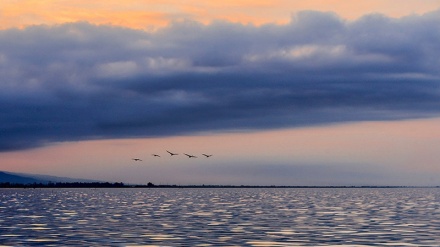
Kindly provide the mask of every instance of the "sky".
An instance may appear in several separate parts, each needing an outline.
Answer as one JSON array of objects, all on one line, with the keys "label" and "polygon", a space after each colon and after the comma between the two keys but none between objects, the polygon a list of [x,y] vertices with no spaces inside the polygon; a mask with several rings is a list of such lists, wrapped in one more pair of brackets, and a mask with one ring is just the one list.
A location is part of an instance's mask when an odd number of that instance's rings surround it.
[{"label": "sky", "polygon": [[[293,1],[181,1],[167,0],[150,2],[138,0],[117,1],[7,0],[0,4],[0,170],[131,183],[179,184],[282,185],[440,185],[440,26],[440,1],[425,0]],[[197,155],[196,159],[188,159],[183,153]],[[180,154],[171,157],[166,150]],[[206,159],[202,153],[214,154]]]}]

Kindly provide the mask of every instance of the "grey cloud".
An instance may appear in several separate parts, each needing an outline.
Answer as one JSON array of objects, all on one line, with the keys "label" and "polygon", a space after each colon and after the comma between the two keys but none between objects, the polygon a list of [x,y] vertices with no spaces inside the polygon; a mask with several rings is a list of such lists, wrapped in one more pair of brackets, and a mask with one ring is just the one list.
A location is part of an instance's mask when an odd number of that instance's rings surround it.
[{"label": "grey cloud", "polygon": [[177,22],[155,32],[148,32],[113,26],[98,26],[83,22],[51,26],[35,26],[22,29],[0,30],[0,151],[34,147],[57,141],[131,137],[143,137],[235,129],[262,129],[299,126],[349,121],[397,119],[438,116],[440,107],[439,86],[440,44],[439,11],[421,16],[417,15],[394,19],[378,15],[369,15],[354,21],[346,21],[331,13],[313,12],[302,12],[292,17],[291,23],[283,25],[267,24],[260,27],[220,21],[207,25],[192,21]]}]

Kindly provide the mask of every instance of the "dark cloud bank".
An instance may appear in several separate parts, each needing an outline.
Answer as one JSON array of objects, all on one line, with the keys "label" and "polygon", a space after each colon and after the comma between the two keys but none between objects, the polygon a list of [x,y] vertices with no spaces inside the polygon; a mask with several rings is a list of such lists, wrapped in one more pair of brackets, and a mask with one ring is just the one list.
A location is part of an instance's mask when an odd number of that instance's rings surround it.
[{"label": "dark cloud bank", "polygon": [[34,26],[22,29],[0,30],[0,152],[33,147],[56,141],[130,137],[142,137],[240,129],[263,129],[300,126],[348,121],[397,119],[439,116],[440,110],[440,24],[440,11],[422,15],[394,19],[379,15],[369,15],[354,21],[346,21],[331,13],[313,12],[302,12],[292,17],[291,22],[285,25],[272,24],[256,26],[219,21],[206,25],[191,21],[177,22],[155,32],[148,32],[112,26],[98,26],[83,22],[51,26]]}]

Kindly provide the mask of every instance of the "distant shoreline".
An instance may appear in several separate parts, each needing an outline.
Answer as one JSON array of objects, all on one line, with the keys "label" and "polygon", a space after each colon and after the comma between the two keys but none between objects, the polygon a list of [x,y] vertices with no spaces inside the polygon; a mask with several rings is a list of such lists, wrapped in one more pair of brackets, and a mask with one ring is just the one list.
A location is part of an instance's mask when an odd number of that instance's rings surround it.
[{"label": "distant shoreline", "polygon": [[89,183],[85,182],[61,183],[40,183],[24,184],[16,183],[2,182],[0,184],[0,188],[440,188],[440,186],[367,186],[300,186],[282,186],[272,185],[268,186],[264,185],[156,185],[149,183],[146,185],[134,185],[121,183],[99,182],[93,182]]}]

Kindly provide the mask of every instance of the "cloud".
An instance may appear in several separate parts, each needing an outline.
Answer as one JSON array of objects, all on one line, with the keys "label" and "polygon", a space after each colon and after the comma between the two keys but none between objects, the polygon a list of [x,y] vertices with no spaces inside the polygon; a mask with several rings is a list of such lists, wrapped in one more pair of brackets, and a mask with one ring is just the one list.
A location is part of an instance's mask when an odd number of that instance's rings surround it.
[{"label": "cloud", "polygon": [[208,25],[189,20],[171,23],[167,27],[151,32],[113,26],[97,25],[81,22],[50,26],[34,26],[23,29],[0,30],[0,150],[4,151],[35,147],[53,142],[92,139],[160,136],[211,131],[281,128],[349,121],[399,119],[438,116],[440,107],[439,82],[440,48],[439,11],[426,14],[409,16],[396,19],[380,15],[368,15],[354,21],[343,20],[333,13],[309,12],[295,14],[289,23],[283,25],[269,24],[260,26],[246,25],[217,20]]}]

